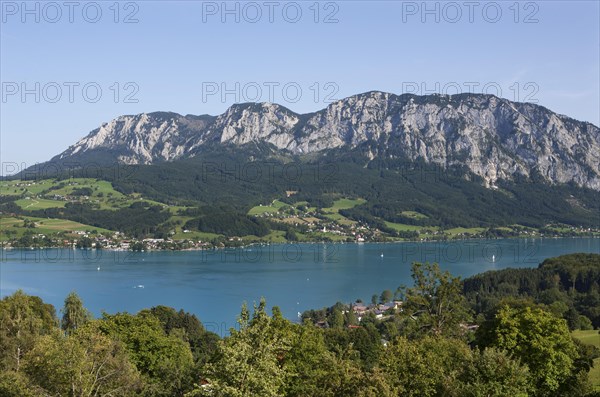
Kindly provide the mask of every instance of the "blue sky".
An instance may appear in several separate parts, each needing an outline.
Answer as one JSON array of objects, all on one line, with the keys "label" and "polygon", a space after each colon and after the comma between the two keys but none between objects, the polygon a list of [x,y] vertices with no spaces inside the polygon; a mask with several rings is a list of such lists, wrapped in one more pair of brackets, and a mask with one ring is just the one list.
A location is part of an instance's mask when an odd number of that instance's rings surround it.
[{"label": "blue sky", "polygon": [[74,2],[71,9],[61,1],[54,3],[28,2],[25,10],[21,1],[2,1],[1,48],[1,155],[5,173],[9,163],[32,165],[56,155],[101,124],[119,115],[164,110],[187,114],[220,114],[234,102],[275,101],[299,113],[322,109],[332,100],[371,90],[418,93],[489,92],[513,100],[534,102],[577,119],[600,125],[600,42],[600,10],[598,1],[482,2],[412,2],[408,1],[268,2],[229,2],[167,1],[107,2]]}]

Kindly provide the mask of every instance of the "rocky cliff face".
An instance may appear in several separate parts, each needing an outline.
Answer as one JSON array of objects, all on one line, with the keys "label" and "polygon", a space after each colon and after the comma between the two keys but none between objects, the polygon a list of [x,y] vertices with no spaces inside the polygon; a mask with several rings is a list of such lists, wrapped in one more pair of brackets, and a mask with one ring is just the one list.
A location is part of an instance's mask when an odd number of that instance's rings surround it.
[{"label": "rocky cliff face", "polygon": [[99,127],[55,158],[56,159],[64,159],[74,156],[80,157],[88,152],[100,149],[113,151],[123,163],[132,164],[148,164],[157,161],[169,161],[185,157],[190,146],[194,144],[198,131],[203,131],[215,118],[211,116],[182,116],[175,113],[165,112],[159,112],[129,116],[121,116]]},{"label": "rocky cliff face", "polygon": [[476,94],[415,96],[411,95],[399,96],[381,92],[368,92],[332,103],[326,108],[310,115],[299,115],[277,104],[236,104],[219,116],[183,116],[173,113],[154,113],[120,117],[100,127],[55,158],[81,157],[98,150],[113,152],[123,163],[149,163],[174,160],[197,155],[208,142],[239,145],[255,142],[268,143],[279,149],[296,154],[307,154],[335,148],[355,148],[363,145],[370,147],[365,153],[371,160],[379,156],[424,160],[444,166],[464,164],[474,173],[483,177],[489,187],[499,179],[512,179],[517,175],[530,176],[534,171],[552,183],[572,182],[600,191],[600,129],[592,124],[577,121],[532,104],[516,103],[489,95]]}]

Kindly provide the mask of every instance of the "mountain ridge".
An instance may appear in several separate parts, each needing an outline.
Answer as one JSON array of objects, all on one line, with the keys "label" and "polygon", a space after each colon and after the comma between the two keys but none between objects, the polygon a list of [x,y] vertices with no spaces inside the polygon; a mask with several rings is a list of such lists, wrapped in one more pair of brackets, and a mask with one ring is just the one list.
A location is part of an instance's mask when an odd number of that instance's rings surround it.
[{"label": "mountain ridge", "polygon": [[353,149],[364,147],[365,161],[381,158],[405,158],[411,161],[423,161],[446,167],[465,164],[471,172],[481,177],[487,187],[494,187],[497,181],[531,177],[534,172],[550,183],[572,183],[600,191],[600,129],[591,123],[578,121],[538,105],[516,102],[486,94],[431,95],[421,96],[410,94],[397,95],[378,91],[370,91],[336,101],[315,112],[299,114],[281,105],[267,102],[234,104],[220,115],[183,115],[173,112],[155,112],[120,116],[100,126],[49,162],[76,160],[84,162],[90,158],[108,158],[127,164],[150,164],[199,156],[213,144],[240,146],[252,143],[267,143],[276,150],[295,155],[320,154],[332,149]]}]

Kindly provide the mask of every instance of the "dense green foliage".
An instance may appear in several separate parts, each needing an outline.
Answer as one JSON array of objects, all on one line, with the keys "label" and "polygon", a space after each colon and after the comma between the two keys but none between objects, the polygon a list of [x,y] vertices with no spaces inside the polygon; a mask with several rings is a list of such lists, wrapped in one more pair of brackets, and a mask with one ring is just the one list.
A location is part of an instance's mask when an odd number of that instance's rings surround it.
[{"label": "dense green foliage", "polygon": [[414,282],[414,287],[406,289],[403,309],[408,315],[416,318],[415,323],[412,327],[417,334],[449,335],[456,336],[460,332],[459,328],[460,324],[469,321],[471,316],[466,307],[464,296],[460,293],[461,289],[461,283],[459,278],[452,277],[448,272],[441,272],[437,264],[423,264],[415,263],[412,268],[412,275]]},{"label": "dense green foliage", "polygon": [[64,208],[49,208],[44,210],[30,211],[31,215],[40,217],[59,218],[69,219],[78,222],[94,226],[108,229],[121,231],[129,235],[138,236],[150,235],[156,231],[159,224],[166,221],[169,217],[169,213],[160,206],[156,205],[148,205],[144,203],[134,203],[130,207],[117,210],[103,210],[95,209],[88,205],[76,204],[72,204],[68,203]]},{"label": "dense green foliage", "polygon": [[115,210],[108,210],[98,209],[88,204],[72,203],[67,203],[64,207],[40,209],[31,211],[22,209],[12,202],[9,202],[2,205],[1,210],[8,213],[28,215],[33,217],[67,219],[96,227],[119,231],[135,237],[140,237],[152,235],[159,230],[159,225],[168,220],[170,213],[158,205],[149,205],[146,203],[135,203],[128,207]]},{"label": "dense green foliage", "polygon": [[179,335],[172,333],[168,335],[157,317],[143,313],[134,316],[126,313],[119,313],[114,315],[104,314],[102,320],[94,324],[101,333],[113,338],[122,342],[132,362],[140,373],[144,382],[144,395],[153,396],[166,396],[181,395],[189,384],[193,367],[193,359],[189,344]]},{"label": "dense green foliage", "polygon": [[[286,189],[298,191],[292,200],[308,202],[310,206],[329,207],[336,196],[366,198],[367,204],[343,212],[352,219],[366,218],[372,222],[382,219],[394,222],[431,223],[434,218],[436,224],[447,227],[498,226],[516,224],[540,227],[552,222],[576,225],[596,226],[600,223],[598,207],[600,193],[568,185],[552,187],[541,182],[529,181],[501,184],[498,190],[486,189],[479,178],[468,174],[463,168],[443,169],[438,166],[399,159],[391,160],[369,161],[363,153],[370,148],[362,147],[351,152],[330,151],[317,162],[309,158],[293,157],[288,158],[269,157],[246,148],[233,152],[222,148],[194,159],[151,166],[140,166],[127,177],[114,179],[115,188],[125,191],[138,191],[149,197],[170,202],[177,200],[199,201],[211,205],[226,203],[245,210],[252,206],[285,196]],[[426,215],[427,219],[408,219],[399,214],[403,211],[416,211]],[[573,199],[577,200],[578,205],[572,205]]]},{"label": "dense green foliage", "polygon": [[464,280],[464,292],[473,309],[478,313],[491,314],[503,300],[514,298],[528,298],[539,304],[546,306],[548,310],[566,319],[571,329],[600,328],[600,255],[590,254],[571,254],[548,259],[543,262],[535,269],[507,269],[479,274]]},{"label": "dense green foliage", "polygon": [[84,308],[83,303],[79,297],[74,291],[65,298],[64,307],[62,310],[63,315],[61,322],[61,327],[66,333],[70,333],[76,330],[92,319],[91,313]]},{"label": "dense green foliage", "polygon": [[[453,397],[571,397],[594,396],[588,378],[593,359],[600,356],[598,348],[575,341],[569,332],[567,322],[552,306],[517,297],[502,297],[483,314],[462,290],[477,279],[480,286],[494,281],[493,273],[486,273],[462,282],[433,264],[414,263],[412,270],[414,286],[374,295],[374,302],[378,305],[395,298],[403,300],[402,310],[389,310],[383,318],[365,315],[360,319],[342,303],[327,309],[305,313],[302,325],[286,320],[276,306],[269,316],[264,299],[250,311],[243,305],[236,327],[224,339],[207,331],[195,315],[163,306],[146,309],[134,315],[126,313],[104,314],[98,319],[90,319],[78,296],[72,292],[65,300],[61,330],[53,307],[20,291],[0,301],[0,396],[116,396],[355,397],[436,396]],[[537,270],[553,277],[560,286],[563,273],[578,276],[564,279],[573,290],[595,288],[582,274],[597,278],[599,255],[577,254],[546,260]],[[472,314],[478,318],[479,329],[474,333],[465,327],[472,324]],[[497,291],[491,287],[477,290],[486,299]],[[535,284],[540,295],[544,290],[543,284]],[[317,327],[310,319],[320,319]]]},{"label": "dense green foliage", "polygon": [[258,219],[239,212],[232,208],[220,207],[203,207],[198,211],[201,215],[196,219],[187,223],[186,227],[192,229],[196,229],[204,232],[222,234],[229,237],[234,236],[243,236],[252,235],[260,237],[267,235],[270,230],[268,225],[264,220]]},{"label": "dense green foliage", "polygon": [[42,336],[37,339],[34,348],[28,353],[23,372],[28,376],[29,385],[25,390],[33,390],[39,395],[60,396],[64,395],[77,396],[110,396],[114,395],[125,396],[137,395],[141,385],[139,375],[134,366],[130,361],[122,344],[118,341],[92,328],[81,328],[68,337],[56,332],[51,335]]},{"label": "dense green foliage", "polygon": [[566,382],[573,372],[574,362],[578,355],[575,345],[565,321],[542,309],[529,307],[515,308],[504,306],[499,310],[491,321],[485,322],[478,332],[480,346],[485,347],[489,346],[506,351],[512,356],[520,358],[529,368],[533,382],[533,386],[538,395],[551,395],[559,390],[560,386]]},{"label": "dense green foliage", "polygon": [[2,369],[18,371],[21,366],[21,362],[25,354],[32,349],[38,336],[46,335],[52,333],[57,326],[56,312],[53,306],[45,303],[38,297],[25,295],[21,290],[0,301],[0,362]]}]

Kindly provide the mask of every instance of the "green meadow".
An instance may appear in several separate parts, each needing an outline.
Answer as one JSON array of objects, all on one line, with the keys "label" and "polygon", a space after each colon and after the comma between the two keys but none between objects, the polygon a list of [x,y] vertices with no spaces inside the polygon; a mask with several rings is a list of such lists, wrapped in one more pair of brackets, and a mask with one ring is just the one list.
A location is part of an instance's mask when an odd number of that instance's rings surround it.
[{"label": "green meadow", "polygon": [[[571,335],[585,344],[593,345],[600,349],[600,330],[576,330]],[[596,391],[600,391],[600,358],[596,358],[594,361],[594,367],[590,370],[589,375],[589,379],[591,383]]]}]

